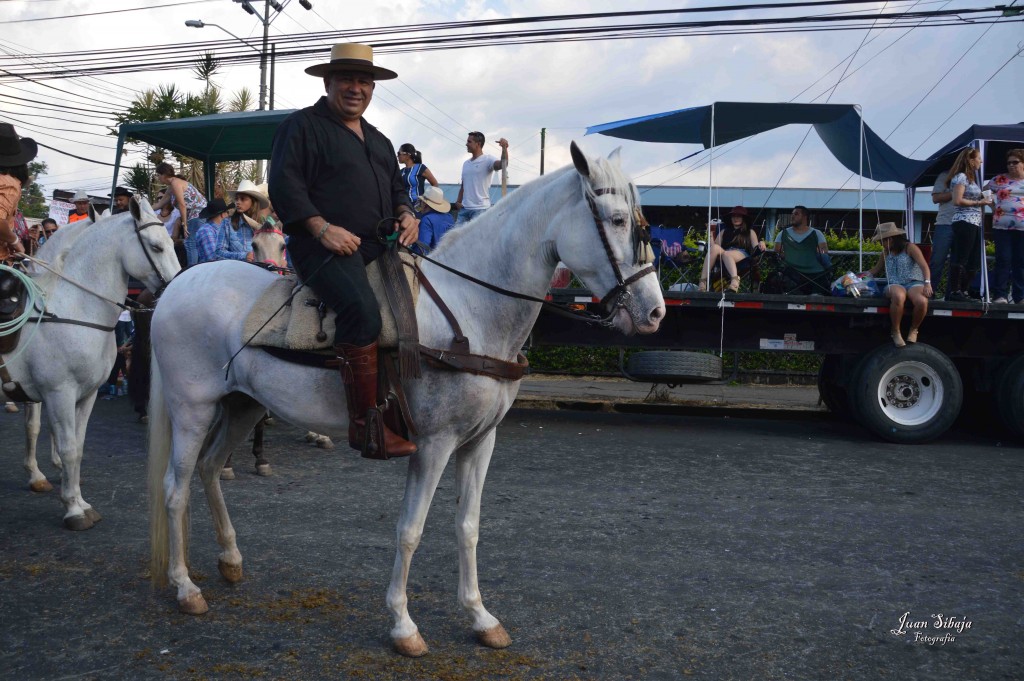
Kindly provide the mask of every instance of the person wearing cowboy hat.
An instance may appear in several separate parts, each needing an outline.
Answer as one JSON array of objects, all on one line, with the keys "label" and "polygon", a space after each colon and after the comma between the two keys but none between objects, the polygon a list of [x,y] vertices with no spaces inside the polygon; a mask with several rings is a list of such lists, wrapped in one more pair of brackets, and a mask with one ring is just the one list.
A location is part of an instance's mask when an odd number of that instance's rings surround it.
[{"label": "person wearing cowboy hat", "polygon": [[213,198],[200,212],[198,216],[202,223],[195,232],[195,240],[197,251],[197,262],[200,263],[228,259],[245,260],[252,261],[252,254],[250,250],[247,258],[245,253],[238,254],[228,252],[228,229],[223,220],[234,210],[220,198]]},{"label": "person wearing cowboy hat", "polygon": [[38,148],[34,140],[27,138],[20,138],[11,124],[0,122],[0,262],[10,262],[14,253],[24,253],[24,247],[18,234],[15,230],[15,222],[19,214],[17,209],[23,187],[29,183],[28,163],[37,156]]},{"label": "person wearing cowboy hat", "polygon": [[720,257],[723,272],[729,275],[728,291],[735,292],[739,291],[740,280],[738,269],[739,263],[754,254],[755,250],[765,251],[765,245],[750,226],[748,211],[742,206],[736,206],[729,213],[731,224],[720,230],[712,244],[701,272],[698,290],[707,292],[708,276]]},{"label": "person wearing cowboy hat", "polygon": [[68,215],[67,223],[70,224],[83,220],[89,219],[88,210],[90,203],[90,199],[87,193],[83,190],[78,190],[72,199],[75,208],[74,212]]},{"label": "person wearing cowboy hat", "polygon": [[419,253],[425,254],[435,249],[443,237],[454,226],[454,218],[450,215],[451,205],[445,198],[442,190],[436,186],[428,186],[418,200],[416,208],[420,213],[419,242],[415,249]]},{"label": "person wearing cowboy hat", "polygon": [[[882,242],[883,251],[874,267],[866,273],[876,278],[884,267],[887,283],[883,294],[890,299],[891,338],[896,347],[904,347],[907,342],[916,343],[919,335],[919,329],[927,314],[929,297],[933,295],[929,265],[919,247],[907,240],[905,230],[890,222],[878,224],[872,240]],[[905,341],[900,330],[906,299],[911,301],[913,309],[910,328]]]},{"label": "person wearing cowboy hat", "polygon": [[[372,100],[376,81],[397,78],[397,74],[374,63],[371,46],[345,42],[332,47],[329,61],[308,67],[304,72],[322,80],[326,93],[314,105],[293,113],[280,124],[274,136],[269,177],[270,197],[288,235],[290,256],[299,274],[337,315],[334,342],[345,387],[349,416],[349,444],[360,450],[366,434],[366,414],[377,405],[377,339],[381,330],[379,306],[368,281],[364,266],[379,256],[385,245],[377,238],[379,226],[384,232],[397,229],[399,242],[408,248],[417,242],[419,227],[402,180],[393,143],[362,116]],[[417,447],[386,428],[384,447],[388,457],[411,455]]]},{"label": "person wearing cowboy hat", "polygon": [[235,211],[228,221],[231,229],[227,230],[228,240],[227,250],[234,253],[252,253],[252,240],[255,232],[260,226],[260,211],[270,206],[268,198],[255,183],[247,179],[241,181],[236,190],[228,192],[229,201],[233,201]]},{"label": "person wearing cowboy hat", "polygon": [[129,205],[132,194],[128,189],[119,186],[115,188],[113,196],[113,204],[111,210],[111,214],[114,215],[130,211],[129,210]]}]

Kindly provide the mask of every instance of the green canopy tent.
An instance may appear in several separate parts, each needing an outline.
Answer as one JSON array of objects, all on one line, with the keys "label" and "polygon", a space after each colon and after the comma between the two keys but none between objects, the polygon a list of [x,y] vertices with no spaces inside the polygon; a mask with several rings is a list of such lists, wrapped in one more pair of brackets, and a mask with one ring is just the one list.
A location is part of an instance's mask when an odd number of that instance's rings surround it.
[{"label": "green canopy tent", "polygon": [[295,110],[272,110],[223,113],[196,117],[120,125],[111,196],[117,186],[123,147],[126,140],[143,142],[203,161],[207,198],[213,195],[215,164],[219,162],[264,159],[270,159],[273,137],[278,125]]}]

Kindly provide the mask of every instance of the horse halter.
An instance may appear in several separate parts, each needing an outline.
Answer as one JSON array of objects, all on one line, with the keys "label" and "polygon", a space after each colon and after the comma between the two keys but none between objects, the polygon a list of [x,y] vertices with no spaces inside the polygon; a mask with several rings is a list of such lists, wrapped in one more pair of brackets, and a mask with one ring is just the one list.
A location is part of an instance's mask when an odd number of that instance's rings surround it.
[{"label": "horse halter", "polygon": [[153,295],[158,298],[169,283],[163,276],[158,268],[141,236],[141,232],[150,227],[157,226],[164,227],[163,223],[159,222],[150,222],[139,225],[137,224],[134,230],[139,244],[151,267],[161,283],[160,288]]},{"label": "horse halter", "polygon": [[615,257],[602,220],[599,215],[593,196],[617,195],[623,192],[615,188],[593,189],[592,196],[590,192],[585,192],[585,196],[606,254],[616,279],[616,286],[612,287],[600,301],[600,306],[607,306],[609,301],[615,299],[609,311],[613,312],[619,308],[625,307],[627,301],[631,295],[627,287],[647,275],[656,273],[653,263],[653,252],[651,248],[649,226],[638,207],[629,201],[632,211],[631,217],[634,254],[634,264],[645,264],[647,265],[626,279],[624,279]]}]

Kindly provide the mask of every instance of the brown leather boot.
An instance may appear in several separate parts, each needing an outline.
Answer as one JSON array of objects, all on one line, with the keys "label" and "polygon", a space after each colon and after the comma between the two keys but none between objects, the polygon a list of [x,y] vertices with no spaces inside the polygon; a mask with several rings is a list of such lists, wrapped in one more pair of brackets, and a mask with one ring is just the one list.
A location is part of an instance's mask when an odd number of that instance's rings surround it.
[{"label": "brown leather boot", "polygon": [[349,444],[353,448],[361,451],[363,456],[368,458],[383,459],[408,456],[416,452],[417,448],[415,444],[406,440],[381,423],[383,431],[383,451],[381,451],[376,437],[368,437],[367,428],[368,411],[377,407],[378,359],[378,346],[375,342],[369,345],[360,347],[347,344],[336,345],[335,349],[341,362],[340,369],[345,388],[349,419]]}]

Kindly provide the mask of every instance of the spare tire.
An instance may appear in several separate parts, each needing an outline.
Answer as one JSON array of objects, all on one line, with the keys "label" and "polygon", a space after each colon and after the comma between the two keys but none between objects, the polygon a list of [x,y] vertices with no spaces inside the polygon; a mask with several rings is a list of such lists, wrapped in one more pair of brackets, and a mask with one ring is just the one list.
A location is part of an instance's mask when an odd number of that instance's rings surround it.
[{"label": "spare tire", "polygon": [[722,360],[719,356],[703,353],[679,351],[645,351],[632,354],[628,359],[624,373],[628,378],[638,381],[670,384],[695,383],[722,380]]}]

